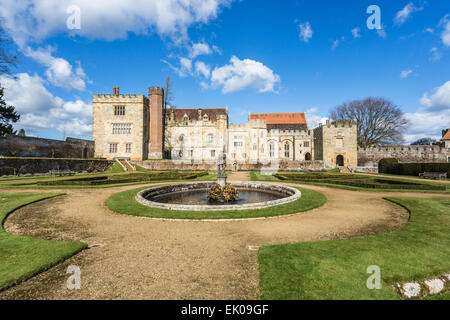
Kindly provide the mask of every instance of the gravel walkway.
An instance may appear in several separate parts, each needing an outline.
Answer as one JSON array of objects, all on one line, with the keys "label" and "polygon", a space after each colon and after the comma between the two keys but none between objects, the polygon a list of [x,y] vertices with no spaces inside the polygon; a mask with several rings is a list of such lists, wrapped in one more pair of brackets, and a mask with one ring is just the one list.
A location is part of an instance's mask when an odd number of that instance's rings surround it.
[{"label": "gravel walkway", "polygon": [[[389,231],[400,227],[407,222],[408,216],[406,210],[382,199],[383,196],[408,197],[450,197],[445,195],[401,193],[358,192],[314,186],[304,186],[322,192],[329,200],[323,207],[296,215],[264,220],[221,222],[160,221],[144,218],[116,214],[108,209],[105,204],[106,199],[113,194],[139,186],[128,186],[118,188],[87,190],[64,190],[68,195],[24,207],[9,217],[5,225],[7,231],[21,235],[27,235],[56,240],[77,240],[100,246],[84,251],[65,262],[31,279],[0,294],[0,299],[255,299],[259,298],[258,283],[257,247],[263,245],[334,239],[366,235]],[[67,270],[68,265],[76,265],[81,268],[82,278],[81,290],[66,290]]]}]

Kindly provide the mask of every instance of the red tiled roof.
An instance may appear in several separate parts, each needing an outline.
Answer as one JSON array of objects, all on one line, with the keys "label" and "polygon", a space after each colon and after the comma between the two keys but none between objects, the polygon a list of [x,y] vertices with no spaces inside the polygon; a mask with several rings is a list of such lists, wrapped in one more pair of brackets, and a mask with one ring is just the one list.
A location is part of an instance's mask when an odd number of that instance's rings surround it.
[{"label": "red tiled roof", "polygon": [[275,124],[302,124],[306,125],[307,124],[306,120],[305,113],[301,112],[295,113],[268,113],[250,114],[249,116],[251,120],[265,120],[268,125]]},{"label": "red tiled roof", "polygon": [[441,140],[442,141],[450,140],[450,130],[448,130],[446,134],[445,134]]},{"label": "red tiled roof", "polygon": [[[194,120],[198,120],[198,111],[201,110],[201,113],[203,117],[206,113],[207,114],[210,121],[216,121],[219,115],[223,115],[227,116],[228,113],[226,108],[206,108],[208,109],[200,108],[190,108],[184,109],[176,108],[172,111],[174,111],[174,117],[176,121],[182,121],[184,117],[184,115],[187,115],[191,121]],[[167,109],[166,114],[170,116],[172,109]]]}]

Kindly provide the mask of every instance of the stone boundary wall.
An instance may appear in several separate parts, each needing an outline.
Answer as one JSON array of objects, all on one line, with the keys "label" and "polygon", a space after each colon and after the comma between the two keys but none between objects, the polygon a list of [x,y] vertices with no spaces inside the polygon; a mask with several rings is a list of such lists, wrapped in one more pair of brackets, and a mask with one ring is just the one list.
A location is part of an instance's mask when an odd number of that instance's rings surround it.
[{"label": "stone boundary wall", "polygon": [[146,206],[170,210],[191,211],[221,211],[246,210],[272,207],[292,202],[300,198],[302,194],[299,190],[291,187],[280,185],[251,182],[233,182],[230,184],[238,189],[263,190],[267,190],[277,192],[286,195],[286,197],[276,200],[240,205],[216,205],[212,206],[208,205],[193,205],[173,204],[161,203],[152,201],[146,199],[147,197],[176,192],[180,192],[199,189],[209,189],[216,183],[214,182],[200,183],[188,183],[152,188],[140,191],[135,197],[136,201]]},{"label": "stone boundary wall", "polygon": [[6,135],[4,136],[0,136],[0,156],[9,157],[30,157],[63,158],[77,158],[81,159],[94,157],[94,142],[89,140],[85,140],[73,138],[66,138],[65,141],[32,137],[13,135]]},{"label": "stone boundary wall", "polygon": [[450,151],[447,151],[443,145],[428,145],[424,146],[420,145],[412,145],[406,146],[387,146],[373,147],[364,149],[358,148],[358,166],[376,167],[381,159],[386,158],[396,158],[401,163],[425,163],[436,162],[438,163],[447,162],[450,155]]},{"label": "stone boundary wall", "polygon": [[102,172],[108,169],[112,165],[113,161],[103,160],[66,159],[36,158],[0,158],[0,176],[26,175],[24,174],[37,175],[41,174],[43,175],[48,174],[50,170],[70,170],[78,173],[87,172]]},{"label": "stone boundary wall", "polygon": [[[325,166],[323,161],[282,161],[278,162],[274,162],[269,164],[257,164],[237,163],[237,171],[279,171],[309,171],[307,170],[317,171],[324,170]],[[196,162],[177,160],[166,160],[164,161],[134,161],[133,163],[150,170],[161,171],[177,170],[184,171],[217,171],[217,162]],[[234,171],[234,166],[232,163],[228,163],[225,170]]]}]

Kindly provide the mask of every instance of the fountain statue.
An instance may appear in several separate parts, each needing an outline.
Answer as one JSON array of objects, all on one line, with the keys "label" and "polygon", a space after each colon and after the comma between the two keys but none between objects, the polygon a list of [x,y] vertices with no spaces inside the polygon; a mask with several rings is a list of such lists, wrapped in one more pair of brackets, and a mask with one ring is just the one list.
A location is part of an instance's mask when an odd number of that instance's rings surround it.
[{"label": "fountain statue", "polygon": [[231,185],[232,184],[227,184],[226,167],[226,154],[224,149],[222,156],[218,161],[217,170],[217,183],[212,186],[208,192],[208,201],[219,202],[233,202],[239,199],[239,193],[236,188]]},{"label": "fountain statue", "polygon": [[218,162],[217,179],[217,184],[218,184],[223,188],[226,184],[227,179],[226,172],[226,153],[224,152],[223,151],[221,159],[220,157]]}]

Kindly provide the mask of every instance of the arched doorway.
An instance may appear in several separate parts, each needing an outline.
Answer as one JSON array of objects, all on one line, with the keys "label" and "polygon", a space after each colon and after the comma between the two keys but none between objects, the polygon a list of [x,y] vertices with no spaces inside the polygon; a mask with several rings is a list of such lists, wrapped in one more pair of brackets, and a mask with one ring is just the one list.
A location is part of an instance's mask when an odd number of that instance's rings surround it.
[{"label": "arched doorway", "polygon": [[344,166],[344,157],[342,155],[338,155],[336,159],[336,165],[339,166]]},{"label": "arched doorway", "polygon": [[305,161],[311,161],[312,159],[312,157],[310,153],[309,152],[305,154]]}]

